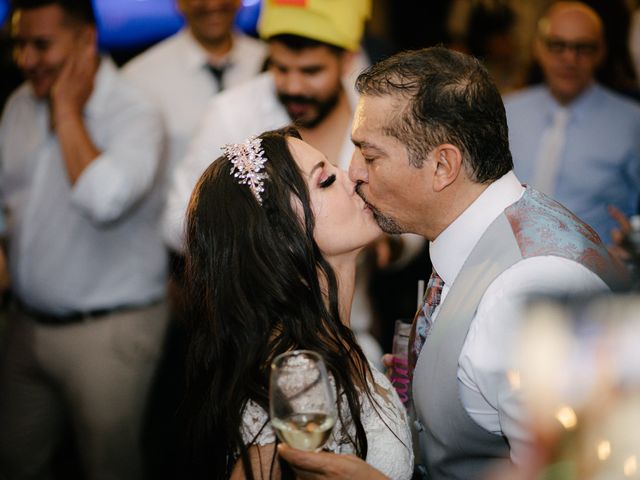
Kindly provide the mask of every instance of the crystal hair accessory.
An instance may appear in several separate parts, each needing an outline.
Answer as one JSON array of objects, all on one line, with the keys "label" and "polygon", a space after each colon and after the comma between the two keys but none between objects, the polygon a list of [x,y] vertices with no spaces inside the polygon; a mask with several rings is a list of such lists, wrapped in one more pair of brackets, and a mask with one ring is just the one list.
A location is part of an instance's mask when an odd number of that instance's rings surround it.
[{"label": "crystal hair accessory", "polygon": [[264,152],[261,146],[261,139],[252,136],[243,143],[226,145],[222,148],[225,156],[229,158],[233,165],[230,173],[237,179],[239,184],[248,185],[252,193],[260,205],[262,205],[262,194],[264,191],[264,180],[269,178],[266,172],[261,172],[267,159],[264,156]]}]

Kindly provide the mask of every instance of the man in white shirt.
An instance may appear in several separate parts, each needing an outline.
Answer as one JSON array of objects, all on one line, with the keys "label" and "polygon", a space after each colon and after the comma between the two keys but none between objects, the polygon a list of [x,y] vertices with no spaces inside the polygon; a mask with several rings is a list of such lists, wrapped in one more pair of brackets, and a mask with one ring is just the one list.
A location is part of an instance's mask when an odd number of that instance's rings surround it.
[{"label": "man in white shirt", "polygon": [[17,63],[27,81],[14,92],[7,104],[0,123],[0,195],[8,214],[6,235],[13,301],[0,361],[0,472],[8,478],[49,478],[52,456],[65,431],[72,427],[87,478],[140,479],[139,432],[144,402],[167,323],[165,303],[166,255],[159,232],[163,169],[162,155],[163,131],[160,113],[138,91],[121,79],[111,60],[98,57],[95,19],[90,0],[16,0],[13,4],[12,29]]},{"label": "man in white shirt", "polygon": [[[519,388],[508,380],[516,360],[509,349],[518,331],[522,304],[532,294],[604,291],[624,276],[624,269],[612,260],[595,233],[563,207],[533,189],[523,187],[513,173],[504,108],[498,90],[481,64],[471,57],[439,47],[400,54],[371,67],[359,77],[356,85],[361,95],[351,136],[357,149],[350,167],[350,177],[382,228],[389,233],[414,232],[428,239],[434,272],[410,342],[415,362],[413,394],[422,459],[430,479],[483,479],[490,467],[525,463],[532,441]],[[280,454],[297,468],[302,478],[346,478],[371,480],[382,476],[356,458],[302,452],[281,446]]]},{"label": "man in white shirt", "polygon": [[134,58],[123,67],[123,75],[135,85],[149,94],[162,110],[169,137],[169,173],[184,156],[189,142],[206,110],[209,98],[224,89],[235,87],[255,76],[260,72],[266,59],[266,44],[233,29],[234,19],[240,4],[240,0],[176,0],[179,11],[183,14],[186,24],[183,29]]}]

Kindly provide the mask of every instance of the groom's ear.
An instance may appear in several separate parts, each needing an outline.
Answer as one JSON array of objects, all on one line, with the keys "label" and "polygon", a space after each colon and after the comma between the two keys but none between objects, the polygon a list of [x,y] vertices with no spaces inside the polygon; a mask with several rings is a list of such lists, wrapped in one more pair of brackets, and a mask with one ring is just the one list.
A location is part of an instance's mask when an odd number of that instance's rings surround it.
[{"label": "groom's ear", "polygon": [[460,173],[462,168],[462,156],[460,151],[456,146],[449,144],[442,144],[435,148],[433,153],[435,162],[434,179],[433,185],[434,191],[439,192],[445,189],[455,181]]}]

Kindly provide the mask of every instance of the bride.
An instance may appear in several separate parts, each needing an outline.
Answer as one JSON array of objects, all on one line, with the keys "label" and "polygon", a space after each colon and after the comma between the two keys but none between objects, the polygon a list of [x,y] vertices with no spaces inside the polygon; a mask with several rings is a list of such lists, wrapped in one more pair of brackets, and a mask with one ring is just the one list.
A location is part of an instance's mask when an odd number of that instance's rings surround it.
[{"label": "bride", "polygon": [[190,339],[188,374],[189,450],[192,454],[190,478],[224,479],[229,478],[295,478],[291,468],[277,457],[278,440],[268,420],[268,383],[270,363],[278,354],[295,349],[314,350],[323,357],[336,389],[339,417],[325,450],[358,455],[393,479],[410,479],[413,468],[411,438],[405,411],[387,378],[369,365],[348,324],[353,293],[357,253],[382,233],[345,173],[331,164],[321,153],[299,139],[296,129],[267,132],[242,144],[226,146],[224,155],[212,163],[199,181],[191,198],[187,220],[187,270]]}]

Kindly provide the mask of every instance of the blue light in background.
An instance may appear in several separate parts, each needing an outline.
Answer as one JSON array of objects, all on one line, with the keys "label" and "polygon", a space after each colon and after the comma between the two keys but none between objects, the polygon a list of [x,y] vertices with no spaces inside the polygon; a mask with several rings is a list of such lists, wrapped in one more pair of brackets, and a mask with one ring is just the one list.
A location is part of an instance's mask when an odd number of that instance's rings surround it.
[{"label": "blue light in background", "polygon": [[7,18],[9,10],[9,0],[0,0],[0,26],[2,26]]},{"label": "blue light in background", "polygon": [[176,8],[174,0],[95,0],[96,15],[99,27],[99,41],[101,48],[108,50],[128,48],[153,43],[172,34],[181,28],[183,24],[183,20]]},{"label": "blue light in background", "polygon": [[[107,50],[136,47],[156,42],[178,31],[185,22],[176,7],[176,0],[94,0],[100,31],[100,46]],[[239,29],[251,35],[256,35],[256,26],[260,10],[260,0],[243,0],[236,19],[236,24]]]},{"label": "blue light in background", "polygon": [[[99,32],[99,42],[102,49],[107,50],[133,48],[150,44],[158,41],[178,31],[184,24],[183,19],[176,7],[176,0],[94,0]],[[256,26],[260,10],[261,0],[243,0],[235,22],[238,28],[251,35],[256,35]],[[0,27],[7,20],[9,9],[9,0],[0,0]]]},{"label": "blue light in background", "polygon": [[261,0],[243,0],[240,9],[236,18],[236,24],[241,30],[250,35],[257,35],[256,29],[261,7]]}]

